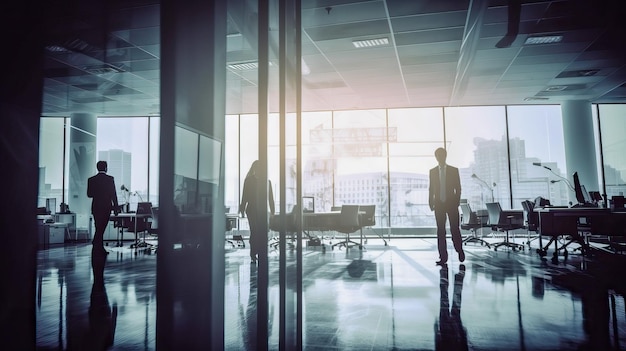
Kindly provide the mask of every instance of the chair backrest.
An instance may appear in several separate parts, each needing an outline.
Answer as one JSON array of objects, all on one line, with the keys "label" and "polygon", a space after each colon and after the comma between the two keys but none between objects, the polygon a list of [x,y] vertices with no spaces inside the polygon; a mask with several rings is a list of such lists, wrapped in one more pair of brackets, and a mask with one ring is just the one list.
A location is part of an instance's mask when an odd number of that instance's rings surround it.
[{"label": "chair backrest", "polygon": [[151,207],[151,213],[150,230],[152,231],[156,231],[158,228],[158,218],[159,208],[157,207]]},{"label": "chair backrest", "polygon": [[342,206],[331,206],[331,212],[340,211],[341,211]]},{"label": "chair backrest", "polygon": [[534,207],[535,203],[533,201],[527,200],[523,200],[522,203],[523,211],[524,209],[525,220],[528,230],[535,231],[538,227],[538,214],[534,212]]},{"label": "chair backrest", "polygon": [[337,230],[341,232],[351,232],[356,231],[359,227],[359,211],[360,205],[343,205],[341,211],[339,227]]},{"label": "chair backrest", "polygon": [[139,214],[151,214],[152,204],[151,202],[140,202],[137,204],[137,208],[136,213]]},{"label": "chair backrest", "polygon": [[502,210],[500,205],[499,202],[493,202],[491,203],[487,203],[485,204],[487,208],[488,213],[489,221],[488,223],[493,226],[500,224],[500,219]]},{"label": "chair backrest", "polygon": [[471,224],[472,219],[472,213],[471,208],[469,204],[465,202],[466,203],[460,203],[460,206],[462,214],[462,218],[461,224]]},{"label": "chair backrest", "polygon": [[375,216],[375,205],[363,205],[359,207],[359,211],[364,213],[359,218],[360,223],[359,224],[364,227],[368,227],[376,225]]}]

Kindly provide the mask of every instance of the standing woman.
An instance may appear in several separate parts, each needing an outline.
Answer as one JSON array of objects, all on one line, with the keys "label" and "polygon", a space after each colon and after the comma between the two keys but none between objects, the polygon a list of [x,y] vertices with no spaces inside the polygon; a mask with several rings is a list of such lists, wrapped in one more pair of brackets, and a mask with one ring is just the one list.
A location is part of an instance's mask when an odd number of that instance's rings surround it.
[{"label": "standing woman", "polygon": [[[259,172],[260,165],[257,159],[252,164],[249,171],[246,176],[244,183],[242,194],[242,199],[239,207],[239,211],[242,216],[247,215],[250,229],[250,239],[249,239],[251,263],[256,263],[258,258],[259,248],[264,243],[263,236],[267,237],[267,231],[263,232],[263,220],[267,225],[268,221],[266,202],[265,204],[257,197],[259,186],[265,186],[260,183]],[[274,216],[275,206],[271,181],[268,180],[268,196],[270,216]]]}]

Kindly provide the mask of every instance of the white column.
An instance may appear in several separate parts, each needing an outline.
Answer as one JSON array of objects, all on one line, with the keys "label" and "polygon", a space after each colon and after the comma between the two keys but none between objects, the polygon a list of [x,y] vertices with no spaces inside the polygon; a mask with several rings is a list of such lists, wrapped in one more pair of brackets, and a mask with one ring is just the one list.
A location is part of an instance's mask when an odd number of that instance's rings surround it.
[{"label": "white column", "polygon": [[[96,148],[97,118],[95,114],[82,113],[72,113],[70,117],[70,125],[69,142],[67,146],[69,151],[69,167],[68,198],[65,199],[70,211],[76,214],[76,229],[79,231],[83,230],[88,233],[91,201],[86,195],[87,187],[87,179],[91,176],[97,173],[96,165],[97,159]],[[78,239],[88,239],[84,237],[78,237]]]},{"label": "white column", "polygon": [[[589,190],[597,190],[600,188],[598,178],[594,127],[591,105],[589,101],[566,101],[561,104],[563,121],[564,143],[567,167],[568,179],[573,183],[572,173],[578,172],[580,182]],[[575,201],[574,197],[571,198]]]}]

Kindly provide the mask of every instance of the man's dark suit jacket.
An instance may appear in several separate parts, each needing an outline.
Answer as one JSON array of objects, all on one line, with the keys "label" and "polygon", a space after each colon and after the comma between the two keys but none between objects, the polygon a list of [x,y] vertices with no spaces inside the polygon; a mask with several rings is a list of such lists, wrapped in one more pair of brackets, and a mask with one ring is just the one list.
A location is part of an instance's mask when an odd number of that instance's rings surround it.
[{"label": "man's dark suit jacket", "polygon": [[[446,164],[446,204],[449,206],[454,206],[458,207],[460,203],[461,187],[460,178],[458,168]],[[434,209],[435,204],[439,204],[440,188],[439,165],[430,170],[429,189],[429,205],[431,209]]]},{"label": "man's dark suit jacket", "polygon": [[93,199],[91,209],[93,214],[109,214],[113,210],[118,208],[118,201],[115,187],[114,178],[100,171],[98,174],[89,178],[87,186],[87,196]]}]

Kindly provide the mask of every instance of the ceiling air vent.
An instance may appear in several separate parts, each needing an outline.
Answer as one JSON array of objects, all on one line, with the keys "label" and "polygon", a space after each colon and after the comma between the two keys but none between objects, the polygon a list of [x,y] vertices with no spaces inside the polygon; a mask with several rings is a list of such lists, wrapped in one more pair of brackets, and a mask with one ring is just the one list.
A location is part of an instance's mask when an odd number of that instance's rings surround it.
[{"label": "ceiling air vent", "polygon": [[527,97],[523,100],[526,101],[542,101],[549,100],[549,98],[545,97]]}]

